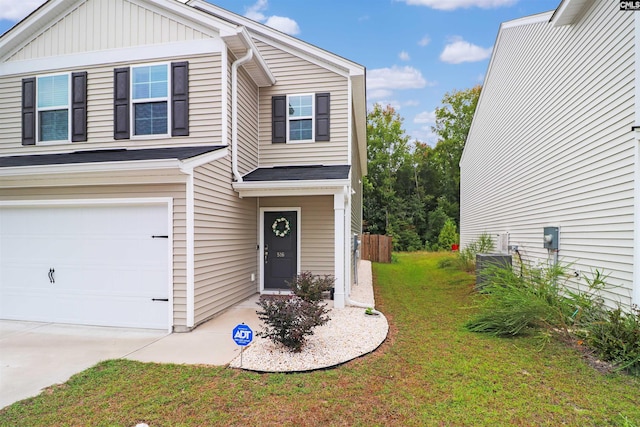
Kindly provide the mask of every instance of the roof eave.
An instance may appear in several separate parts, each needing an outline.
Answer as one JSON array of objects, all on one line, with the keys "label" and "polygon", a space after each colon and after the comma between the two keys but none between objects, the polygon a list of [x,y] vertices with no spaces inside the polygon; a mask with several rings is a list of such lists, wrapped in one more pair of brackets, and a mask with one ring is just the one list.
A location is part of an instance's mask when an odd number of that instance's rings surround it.
[{"label": "roof eave", "polygon": [[344,190],[350,183],[348,179],[340,179],[328,180],[298,180],[276,181],[255,181],[233,182],[233,189],[238,192],[240,197],[264,197],[287,196],[329,195],[342,194]]}]

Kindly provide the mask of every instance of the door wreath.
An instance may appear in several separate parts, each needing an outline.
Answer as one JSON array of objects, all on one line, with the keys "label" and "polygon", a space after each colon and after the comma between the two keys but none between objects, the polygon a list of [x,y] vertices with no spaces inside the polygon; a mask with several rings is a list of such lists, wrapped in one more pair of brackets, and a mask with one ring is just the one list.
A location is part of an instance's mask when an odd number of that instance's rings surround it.
[{"label": "door wreath", "polygon": [[[284,217],[276,218],[272,226],[272,230],[275,235],[282,238],[286,236],[290,233],[290,224],[288,220]],[[280,225],[283,224],[283,226]]]}]

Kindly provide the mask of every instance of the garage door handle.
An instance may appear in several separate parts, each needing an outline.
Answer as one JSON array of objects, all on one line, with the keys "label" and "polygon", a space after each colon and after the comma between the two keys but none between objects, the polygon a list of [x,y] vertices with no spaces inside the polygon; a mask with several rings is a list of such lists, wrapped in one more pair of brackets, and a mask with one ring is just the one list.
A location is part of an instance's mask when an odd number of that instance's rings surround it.
[{"label": "garage door handle", "polygon": [[157,238],[168,239],[168,235],[152,235],[152,238]]},{"label": "garage door handle", "polygon": [[50,268],[48,275],[50,282],[51,283],[55,283],[55,279],[54,275],[55,271],[53,268]]},{"label": "garage door handle", "polygon": [[167,298],[152,298],[152,301],[162,301],[167,302],[170,300]]}]

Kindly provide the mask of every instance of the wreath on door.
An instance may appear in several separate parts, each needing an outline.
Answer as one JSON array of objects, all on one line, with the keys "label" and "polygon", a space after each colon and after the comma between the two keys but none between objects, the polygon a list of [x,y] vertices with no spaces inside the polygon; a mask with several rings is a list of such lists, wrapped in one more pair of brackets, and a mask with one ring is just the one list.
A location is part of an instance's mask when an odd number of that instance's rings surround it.
[{"label": "wreath on door", "polygon": [[288,220],[284,217],[280,217],[275,220],[272,225],[272,230],[275,236],[282,238],[286,236],[290,233],[290,224]]}]

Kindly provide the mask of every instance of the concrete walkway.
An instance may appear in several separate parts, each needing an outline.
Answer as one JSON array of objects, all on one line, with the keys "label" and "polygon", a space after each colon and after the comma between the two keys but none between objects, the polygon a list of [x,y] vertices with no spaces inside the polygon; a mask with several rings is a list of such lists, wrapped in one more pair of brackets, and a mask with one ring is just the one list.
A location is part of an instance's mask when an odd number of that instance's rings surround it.
[{"label": "concrete walkway", "polygon": [[169,334],[163,331],[141,329],[98,327],[17,321],[0,320],[0,409],[19,400],[39,394],[43,388],[66,381],[74,374],[82,371],[103,360],[123,358],[144,362],[225,365],[229,363],[241,352],[231,337],[233,328],[242,321],[255,330],[258,324],[256,309],[257,295],[233,307],[189,333],[179,333]]}]

